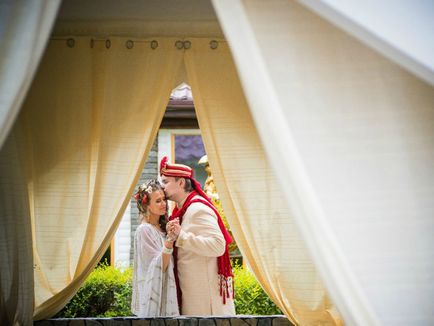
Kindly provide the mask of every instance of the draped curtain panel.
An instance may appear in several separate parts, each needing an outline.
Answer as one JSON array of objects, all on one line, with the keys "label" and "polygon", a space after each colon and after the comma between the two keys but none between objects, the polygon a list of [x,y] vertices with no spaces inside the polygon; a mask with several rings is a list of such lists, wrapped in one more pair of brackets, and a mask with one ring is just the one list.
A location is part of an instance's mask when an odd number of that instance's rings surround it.
[{"label": "draped curtain panel", "polygon": [[157,132],[173,85],[176,72],[182,59],[182,52],[174,46],[175,40],[165,39],[158,40],[113,38],[106,40],[94,40],[87,37],[51,40],[14,129],[25,131],[25,137],[17,146],[25,159],[21,163],[26,172],[33,240],[35,296],[35,311],[34,316],[36,320],[53,316],[75,293],[106,250],[123,214]]},{"label": "draped curtain panel", "polygon": [[23,130],[15,128],[10,133],[0,151],[0,263],[0,321],[5,325],[32,325],[34,303],[33,258],[31,225],[25,164],[27,156],[19,149],[24,140]]},{"label": "draped curtain panel", "polygon": [[277,180],[290,214],[298,227],[329,292],[348,325],[404,324],[424,325],[433,323],[434,271],[434,88],[427,84],[294,1],[212,1],[231,49],[258,133]]},{"label": "draped curtain panel", "polygon": [[351,1],[329,0],[296,0],[306,7],[352,35],[425,81],[434,86],[434,58],[433,54],[434,36],[434,2],[422,0],[409,1],[405,0],[385,1]]},{"label": "draped curtain panel", "polygon": [[3,144],[18,113],[32,80],[45,47],[61,1],[59,0],[42,0],[38,1],[16,0],[2,0],[0,3],[0,45],[0,149]]},{"label": "draped curtain panel", "polygon": [[210,164],[224,210],[238,245],[257,279],[265,290],[293,323],[304,325],[312,324],[331,325],[339,323],[337,314],[329,299],[294,223],[292,213],[288,208],[274,173],[269,165],[246,102],[227,43],[221,40],[201,39],[191,39],[191,48],[185,51],[185,60],[188,82],[191,85],[198,119]]}]

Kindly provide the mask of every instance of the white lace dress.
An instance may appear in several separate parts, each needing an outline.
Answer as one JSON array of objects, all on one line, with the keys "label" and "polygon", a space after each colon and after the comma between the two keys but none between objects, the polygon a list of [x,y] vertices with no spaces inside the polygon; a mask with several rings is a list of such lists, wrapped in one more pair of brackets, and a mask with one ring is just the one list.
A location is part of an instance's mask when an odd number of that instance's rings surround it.
[{"label": "white lace dress", "polygon": [[143,223],[136,229],[134,244],[134,268],[132,290],[132,298],[131,309],[134,315],[140,317],[173,316],[179,315],[177,300],[175,280],[173,270],[173,259],[172,257],[166,272],[162,272],[162,251],[164,244],[164,234],[148,223]]}]

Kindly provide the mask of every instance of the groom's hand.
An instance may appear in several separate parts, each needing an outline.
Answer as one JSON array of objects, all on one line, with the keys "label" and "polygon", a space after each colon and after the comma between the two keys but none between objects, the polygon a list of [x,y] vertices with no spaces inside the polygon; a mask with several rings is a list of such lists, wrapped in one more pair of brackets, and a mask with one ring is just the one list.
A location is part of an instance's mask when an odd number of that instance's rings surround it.
[{"label": "groom's hand", "polygon": [[174,220],[168,222],[166,226],[166,230],[169,238],[173,240],[174,241],[178,238],[181,228],[180,224],[179,223],[179,218],[175,218]]}]

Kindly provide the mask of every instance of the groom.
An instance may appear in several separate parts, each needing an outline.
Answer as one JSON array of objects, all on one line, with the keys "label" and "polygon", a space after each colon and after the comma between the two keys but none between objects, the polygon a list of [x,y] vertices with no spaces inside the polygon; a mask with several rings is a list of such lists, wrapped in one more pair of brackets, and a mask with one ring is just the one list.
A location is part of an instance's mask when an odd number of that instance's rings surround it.
[{"label": "groom", "polygon": [[202,190],[200,185],[193,177],[193,172],[191,168],[185,165],[177,164],[169,164],[165,156],[160,163],[160,170],[161,182],[167,199],[175,202],[176,206],[167,225],[168,236],[176,241],[174,249],[175,269],[175,276],[177,285],[178,301],[182,315],[222,315],[226,316],[235,314],[233,298],[233,275],[229,257],[228,245],[232,240],[222,221],[218,212],[209,199]]}]

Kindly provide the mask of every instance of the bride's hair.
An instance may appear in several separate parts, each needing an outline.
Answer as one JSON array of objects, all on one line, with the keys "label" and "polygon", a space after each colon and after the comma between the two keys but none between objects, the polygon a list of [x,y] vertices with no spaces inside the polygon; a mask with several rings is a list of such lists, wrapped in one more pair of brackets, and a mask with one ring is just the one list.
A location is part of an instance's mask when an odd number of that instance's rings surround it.
[{"label": "bride's hair", "polygon": [[[139,186],[138,190],[134,197],[136,199],[137,205],[139,212],[143,217],[141,218],[145,218],[149,215],[148,208],[151,198],[151,194],[156,191],[163,191],[162,187],[158,180],[152,179]],[[167,215],[167,211],[165,215],[161,215],[159,221],[160,227],[165,233],[166,231]]]}]

